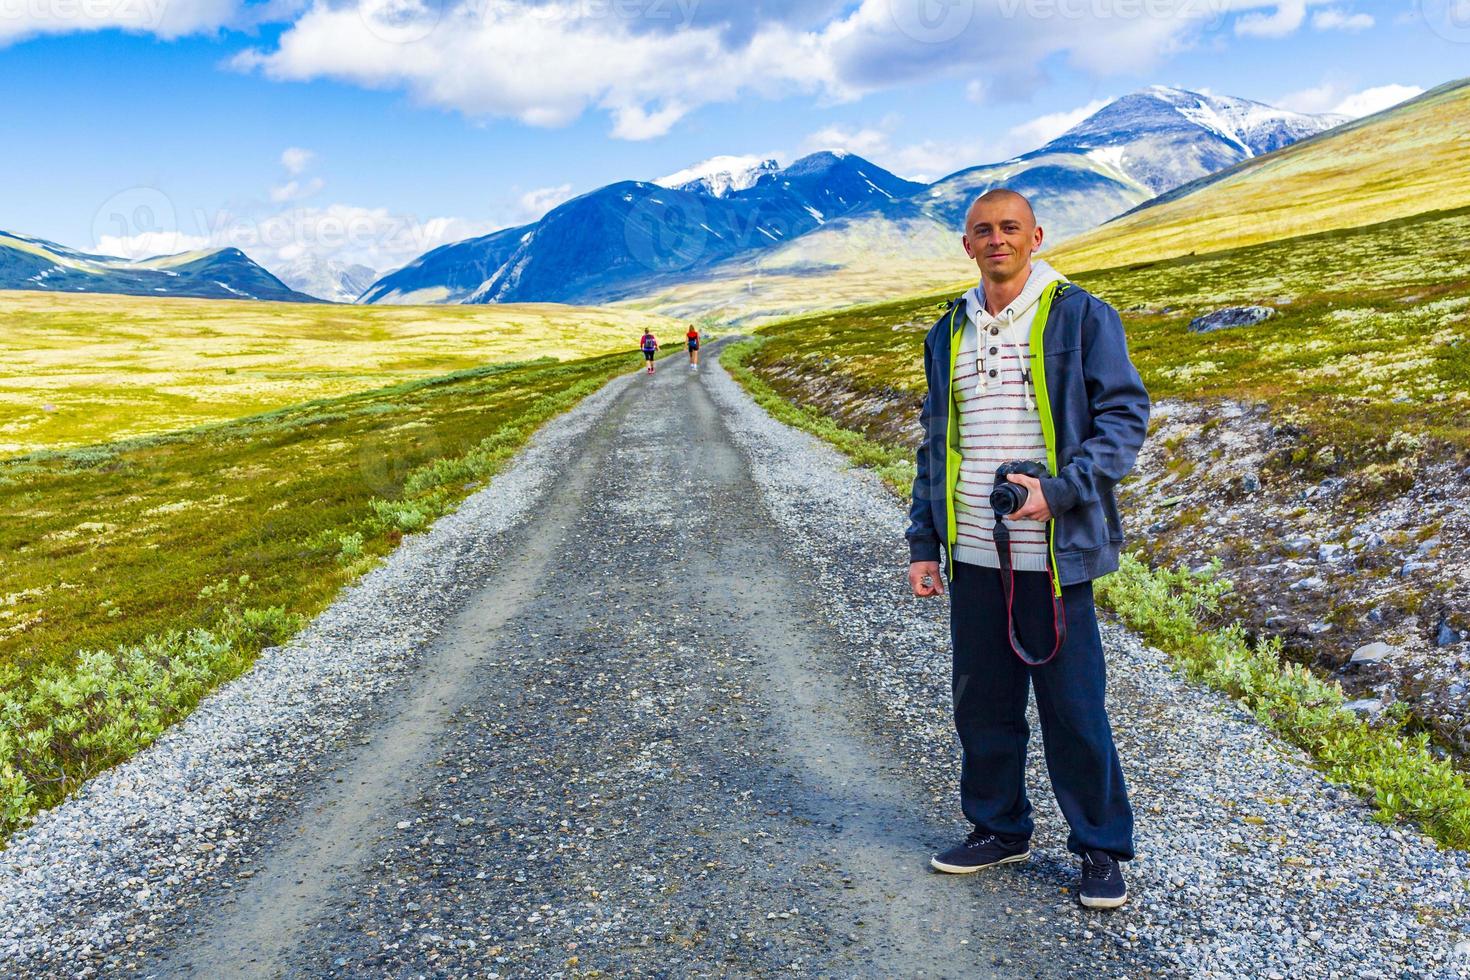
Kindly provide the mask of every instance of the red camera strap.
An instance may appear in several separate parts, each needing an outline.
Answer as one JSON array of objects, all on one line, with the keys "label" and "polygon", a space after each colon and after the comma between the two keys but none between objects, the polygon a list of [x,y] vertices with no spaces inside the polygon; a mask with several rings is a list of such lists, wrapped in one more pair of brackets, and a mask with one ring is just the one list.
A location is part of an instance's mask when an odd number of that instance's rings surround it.
[{"label": "red camera strap", "polygon": [[[1009,530],[1003,517],[996,515],[993,538],[999,560],[1002,585],[1006,601],[1008,634],[1012,650],[1021,661],[1029,666],[1041,666],[1051,661],[1059,651],[1066,639],[1066,623],[1064,603],[1058,591],[1048,587],[1048,594],[1052,600],[1055,643],[1051,653],[1044,658],[1037,658],[1027,650],[1019,638],[1015,628],[1013,609],[1014,605],[1015,573],[1012,562]],[[1055,575],[1055,570],[1051,569],[1050,574]]]}]

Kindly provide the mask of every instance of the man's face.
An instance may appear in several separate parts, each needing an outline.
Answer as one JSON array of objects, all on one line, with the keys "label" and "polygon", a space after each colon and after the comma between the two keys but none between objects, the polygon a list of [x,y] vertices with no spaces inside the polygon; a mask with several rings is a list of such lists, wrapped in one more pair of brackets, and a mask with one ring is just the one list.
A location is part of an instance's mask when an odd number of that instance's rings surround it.
[{"label": "man's face", "polygon": [[1025,270],[1033,252],[1041,245],[1042,229],[1035,223],[1029,208],[1021,201],[1014,198],[1001,197],[975,203],[967,217],[966,230],[963,241],[967,253],[977,264],[984,278],[999,282],[1008,280]]}]

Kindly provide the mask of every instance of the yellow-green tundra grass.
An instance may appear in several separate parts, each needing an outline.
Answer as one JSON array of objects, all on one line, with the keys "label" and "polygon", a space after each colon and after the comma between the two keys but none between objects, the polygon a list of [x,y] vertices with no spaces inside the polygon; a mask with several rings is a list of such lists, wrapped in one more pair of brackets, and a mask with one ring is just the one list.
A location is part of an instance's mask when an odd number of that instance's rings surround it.
[{"label": "yellow-green tundra grass", "polygon": [[650,313],[546,304],[422,306],[363,306],[0,291],[0,358],[0,457],[38,449],[71,447],[178,429],[482,365],[549,357],[564,361],[635,346],[646,325],[662,337],[683,334],[683,325]]}]

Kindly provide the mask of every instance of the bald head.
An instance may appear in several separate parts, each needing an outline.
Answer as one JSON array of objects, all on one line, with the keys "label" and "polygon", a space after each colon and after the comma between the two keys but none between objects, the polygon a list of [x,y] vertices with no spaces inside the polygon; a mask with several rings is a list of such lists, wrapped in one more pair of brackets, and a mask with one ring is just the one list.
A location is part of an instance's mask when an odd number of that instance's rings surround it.
[{"label": "bald head", "polygon": [[1029,218],[1030,224],[1035,226],[1037,222],[1034,210],[1028,198],[1024,195],[1011,189],[997,187],[987,191],[975,198],[967,212],[966,223],[966,232],[972,226],[977,209],[987,204],[994,203],[1003,203],[1023,208]]}]

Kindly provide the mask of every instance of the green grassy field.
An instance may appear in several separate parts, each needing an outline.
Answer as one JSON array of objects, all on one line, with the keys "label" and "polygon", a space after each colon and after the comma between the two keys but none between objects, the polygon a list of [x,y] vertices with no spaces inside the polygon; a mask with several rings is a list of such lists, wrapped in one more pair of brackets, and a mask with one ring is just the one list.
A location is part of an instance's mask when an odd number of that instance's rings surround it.
[{"label": "green grassy field", "polygon": [[[1153,398],[1262,400],[1306,431],[1302,466],[1325,447],[1333,448],[1332,466],[1379,467],[1386,481],[1406,460],[1387,448],[1384,432],[1403,431],[1464,450],[1470,447],[1470,218],[1470,207],[1375,225],[1076,275],[1074,280],[1122,310],[1132,355]],[[945,293],[791,319],[762,329],[765,341],[750,365],[783,395],[801,401],[828,394],[824,406],[838,422],[879,442],[911,444],[923,392],[922,337],[952,294]],[[1189,319],[1223,306],[1255,303],[1277,307],[1279,315],[1257,326],[1200,334],[1187,331]]]},{"label": "green grassy field", "polygon": [[0,379],[0,457],[43,448],[64,448],[177,429],[488,364],[548,357],[569,360],[633,347],[646,325],[663,337],[683,334],[683,326],[650,313],[546,304],[417,307],[328,305],[7,291],[0,292],[0,353],[7,367]]},{"label": "green grassy field", "polygon": [[423,528],[484,482],[542,424],[615,376],[638,368],[642,358],[631,352],[559,363],[552,360],[484,366],[177,432],[64,451],[36,453],[0,462],[0,505],[12,518],[0,526],[0,764],[0,836],[22,823],[37,806],[49,806],[96,772],[127,757],[188,711],[203,693],[246,668],[259,650],[288,636],[397,544],[403,533]]}]

